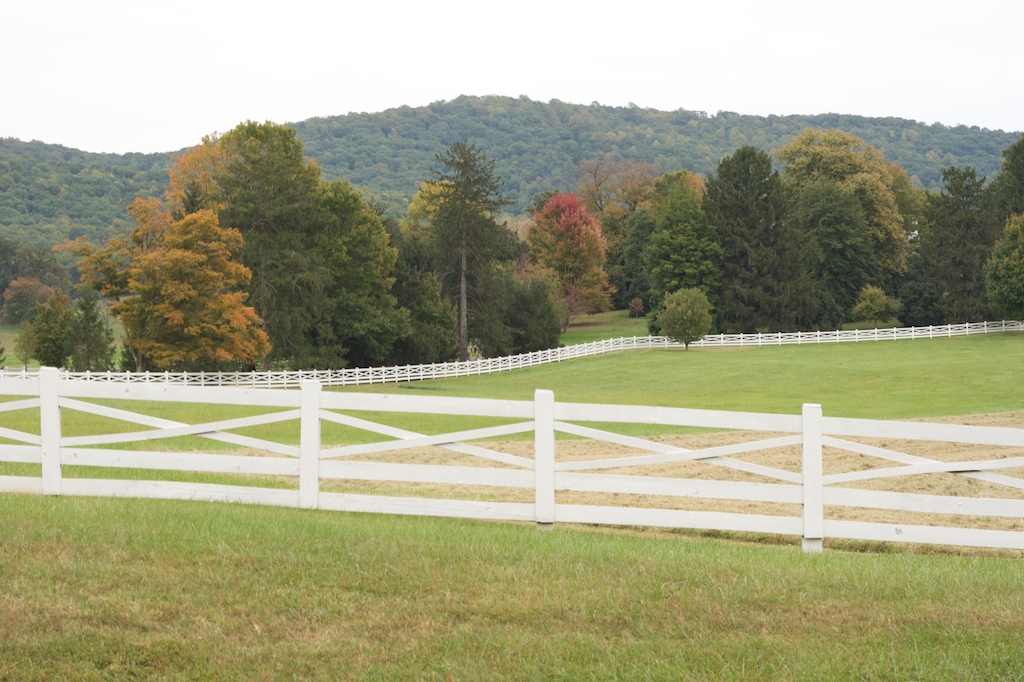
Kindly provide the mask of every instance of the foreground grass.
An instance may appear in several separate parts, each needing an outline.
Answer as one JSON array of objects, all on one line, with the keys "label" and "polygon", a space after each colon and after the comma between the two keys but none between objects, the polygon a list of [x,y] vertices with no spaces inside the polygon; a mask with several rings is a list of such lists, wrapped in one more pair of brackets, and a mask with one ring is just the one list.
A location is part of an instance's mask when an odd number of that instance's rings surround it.
[{"label": "foreground grass", "polygon": [[7,496],[0,498],[4,526],[0,556],[0,679],[421,679],[425,680],[728,679],[1018,679],[1024,675],[1024,568],[1018,560],[983,557],[848,554],[803,555],[796,547],[753,546],[672,534],[606,532],[562,527],[546,534],[524,525],[309,512],[245,506],[176,502]]}]

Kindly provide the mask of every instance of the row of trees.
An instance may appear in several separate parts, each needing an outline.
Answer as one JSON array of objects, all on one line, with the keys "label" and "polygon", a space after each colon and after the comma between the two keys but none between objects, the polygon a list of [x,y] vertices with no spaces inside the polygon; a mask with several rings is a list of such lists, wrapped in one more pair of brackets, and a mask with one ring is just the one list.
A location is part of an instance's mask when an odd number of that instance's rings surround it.
[{"label": "row of trees", "polygon": [[578,191],[587,207],[599,218],[609,251],[605,270],[613,287],[615,307],[653,310],[652,330],[658,330],[657,315],[668,293],[691,287],[703,291],[715,309],[715,328],[728,333],[837,327],[853,318],[875,319],[886,311],[899,314],[903,323],[917,325],[975,321],[998,314],[1018,315],[999,285],[1013,268],[1003,255],[1000,268],[992,264],[997,241],[1007,231],[1000,253],[1012,253],[1014,215],[1024,212],[1024,139],[1005,150],[1003,170],[987,186],[970,167],[945,169],[945,190],[935,193],[914,187],[905,171],[860,139],[842,132],[807,130],[772,156],[747,145],[722,158],[715,171],[705,179],[684,171],[659,176],[651,165],[590,161],[581,164]]},{"label": "row of trees", "polygon": [[[538,194],[529,219],[503,221],[506,200],[492,160],[474,146],[456,143],[443,152],[401,221],[386,216],[345,182],[324,180],[290,127],[248,122],[179,156],[162,199],[137,199],[129,208],[136,227],[98,247],[81,240],[66,246],[79,260],[80,290],[98,292],[123,329],[130,369],[209,369],[251,367],[330,367],[468,359],[474,351],[491,356],[551,347],[578,314],[615,307],[650,313],[651,330],[676,331],[680,319],[703,320],[712,312],[710,327],[726,333],[836,327],[853,316],[879,320],[897,311],[906,324],[960,322],[1011,311],[1023,295],[1019,241],[1024,198],[1024,139],[1005,150],[1003,171],[988,185],[969,168],[948,167],[940,194],[915,187],[904,170],[858,138],[838,131],[808,130],[771,155],[747,145],[722,158],[706,179],[688,171],[660,174],[652,164],[597,159],[580,162],[576,192]],[[61,285],[23,277],[7,288],[4,313],[28,319],[24,343],[43,338],[32,302],[51,302]]]},{"label": "row of trees", "polygon": [[[546,279],[522,266],[522,246],[496,217],[504,204],[491,161],[472,146],[454,145],[439,157],[435,177],[424,184],[422,215],[401,222],[383,217],[345,182],[323,180],[316,162],[306,160],[292,128],[249,122],[178,157],[162,199],[136,199],[128,209],[136,227],[98,247],[81,239],[63,246],[77,257],[82,302],[93,300],[86,292],[98,292],[124,331],[123,367],[135,370],[162,369],[210,370],[260,366],[298,368],[436,361],[468,356],[473,348],[490,355],[556,346],[560,319]],[[44,351],[42,315],[53,297],[33,309],[19,343],[19,356],[59,366],[75,366],[71,352],[57,354]],[[18,302],[35,289],[17,281],[9,290]],[[61,339],[75,338],[67,317],[61,327]]]}]

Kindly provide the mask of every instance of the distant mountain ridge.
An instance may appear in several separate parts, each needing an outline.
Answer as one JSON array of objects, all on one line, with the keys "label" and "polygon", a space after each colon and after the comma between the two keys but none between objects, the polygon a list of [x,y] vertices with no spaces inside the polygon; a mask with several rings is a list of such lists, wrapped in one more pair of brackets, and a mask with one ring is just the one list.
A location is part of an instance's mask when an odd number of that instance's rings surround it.
[{"label": "distant mountain ridge", "polygon": [[[831,114],[808,116],[759,116],[679,110],[668,112],[642,108],[532,101],[526,97],[465,96],[420,107],[405,106],[378,113],[354,113],[293,123],[308,156],[316,159],[327,178],[347,179],[393,214],[401,215],[421,182],[430,178],[436,155],[454,142],[474,143],[494,159],[506,193],[523,211],[535,194],[551,189],[570,190],[576,183],[578,161],[600,157],[647,161],[668,172],[684,168],[704,175],[713,171],[721,157],[748,143],[771,152],[807,128],[840,129],[864,139],[905,168],[917,183],[932,190],[941,188],[941,170],[949,165],[972,165],[979,175],[992,179],[1001,167],[1001,151],[1020,138],[1020,134],[963,126],[928,125],[904,119]],[[82,235],[98,241],[129,221],[123,209],[134,197],[160,194],[173,154],[93,154],[37,142],[25,142],[0,138],[0,231],[35,245],[47,245]]]}]

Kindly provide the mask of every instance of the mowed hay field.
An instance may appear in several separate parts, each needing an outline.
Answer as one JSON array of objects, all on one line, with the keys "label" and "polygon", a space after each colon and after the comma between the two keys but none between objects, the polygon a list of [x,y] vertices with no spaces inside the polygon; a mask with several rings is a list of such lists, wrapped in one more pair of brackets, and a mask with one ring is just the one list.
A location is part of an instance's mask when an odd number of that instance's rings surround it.
[{"label": "mowed hay field", "polygon": [[[572,679],[1020,679],[1024,677],[1024,569],[1019,553],[831,542],[823,555],[803,555],[794,539],[628,528],[567,527],[541,533],[531,525],[334,513],[203,503],[0,495],[0,679]],[[357,390],[530,399],[535,388],[552,389],[559,400],[798,413],[802,402],[820,402],[826,415],[1022,425],[1024,336],[1007,334],[963,339],[706,351],[639,351],[490,376]],[[694,447],[747,438],[752,434],[685,431],[658,434],[628,425],[610,425],[618,430]],[[222,417],[228,408],[152,405],[145,411],[194,423]],[[444,419],[379,415],[392,423],[430,434],[464,426]],[[590,458],[616,447],[571,438],[558,443],[559,458]],[[723,476],[717,467],[690,464],[677,471],[646,471],[654,475]],[[771,457],[780,468],[800,467],[798,453],[782,450],[748,456]],[[276,424],[258,435],[294,443],[298,429]],[[397,489],[395,493],[479,496],[480,490]],[[364,436],[341,428],[325,431],[325,442],[347,442]],[[0,424],[31,430],[31,417],[3,412]],[[486,444],[530,456],[529,440]],[[382,492],[379,488],[336,482],[324,490]],[[97,425],[69,415],[68,432],[85,433]],[[417,461],[451,461],[426,449],[403,456]],[[826,453],[826,469],[855,466],[837,453]],[[675,500],[646,499],[645,504],[686,506]],[[253,483],[292,486],[295,482],[258,480]],[[968,457],[951,446],[945,457]]]}]

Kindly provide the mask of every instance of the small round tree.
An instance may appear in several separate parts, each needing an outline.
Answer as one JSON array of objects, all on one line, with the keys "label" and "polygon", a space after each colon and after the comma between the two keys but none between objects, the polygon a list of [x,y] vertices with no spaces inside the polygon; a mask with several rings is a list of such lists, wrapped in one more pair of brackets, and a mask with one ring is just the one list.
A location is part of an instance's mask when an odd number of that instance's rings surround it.
[{"label": "small round tree", "polygon": [[867,285],[861,291],[851,313],[854,319],[858,321],[873,321],[877,324],[889,320],[898,315],[900,308],[899,301],[887,296],[881,288],[871,285]]},{"label": "small round tree", "polygon": [[687,351],[690,343],[700,339],[710,331],[712,322],[711,305],[704,292],[696,288],[685,288],[667,295],[664,300],[664,308],[657,318],[661,326],[662,334],[677,342],[682,342]]},{"label": "small round tree", "polygon": [[985,267],[986,289],[990,305],[1002,314],[1012,319],[1024,319],[1024,215],[1019,215],[1011,218],[1007,223],[1004,234],[994,247],[991,258]]}]

